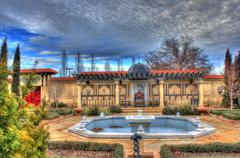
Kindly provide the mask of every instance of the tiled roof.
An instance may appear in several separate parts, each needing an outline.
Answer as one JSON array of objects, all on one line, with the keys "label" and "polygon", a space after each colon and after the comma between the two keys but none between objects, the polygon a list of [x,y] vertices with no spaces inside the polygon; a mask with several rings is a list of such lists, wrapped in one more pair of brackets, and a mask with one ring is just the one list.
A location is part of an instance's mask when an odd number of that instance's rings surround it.
[{"label": "tiled roof", "polygon": [[95,75],[100,74],[98,75],[103,74],[126,74],[129,72],[127,71],[99,71],[95,72],[81,72],[80,75]]},{"label": "tiled roof", "polygon": [[49,68],[43,68],[41,69],[21,69],[20,72],[22,74],[30,73],[33,72],[38,74],[43,73],[53,74],[57,74],[58,72],[56,70]]},{"label": "tiled roof", "polygon": [[78,79],[74,77],[55,77],[50,79],[52,81],[74,81]]},{"label": "tiled roof", "polygon": [[171,73],[169,74],[180,73],[192,73],[199,72],[202,70],[200,69],[190,69],[186,70],[152,70],[152,73],[157,74],[164,74]]},{"label": "tiled roof", "polygon": [[207,79],[223,79],[224,77],[224,75],[216,74],[208,74],[210,75],[205,75],[204,78]]}]

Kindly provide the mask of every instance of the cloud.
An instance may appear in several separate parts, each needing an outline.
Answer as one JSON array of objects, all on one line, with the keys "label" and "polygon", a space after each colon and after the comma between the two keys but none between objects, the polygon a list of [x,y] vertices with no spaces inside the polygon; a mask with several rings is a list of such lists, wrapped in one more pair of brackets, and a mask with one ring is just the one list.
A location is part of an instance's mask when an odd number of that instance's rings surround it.
[{"label": "cloud", "polygon": [[37,35],[29,38],[29,43],[37,47],[36,50],[42,55],[42,51],[49,50],[52,52],[65,50],[70,53],[78,51],[85,54],[89,54],[94,53],[98,56],[105,57],[131,56],[140,55],[156,48],[165,38],[176,37],[183,35],[189,35],[193,37],[198,45],[202,48],[213,58],[223,55],[227,47],[234,49],[239,48],[240,40],[240,4],[238,0],[200,0],[202,1],[186,0],[179,1],[171,0],[166,1],[148,0],[101,0],[97,1],[83,0],[79,1],[75,0],[61,1],[63,0],[44,0],[40,1],[32,0],[1,0],[0,10],[0,26],[5,27],[10,26],[24,29]]}]

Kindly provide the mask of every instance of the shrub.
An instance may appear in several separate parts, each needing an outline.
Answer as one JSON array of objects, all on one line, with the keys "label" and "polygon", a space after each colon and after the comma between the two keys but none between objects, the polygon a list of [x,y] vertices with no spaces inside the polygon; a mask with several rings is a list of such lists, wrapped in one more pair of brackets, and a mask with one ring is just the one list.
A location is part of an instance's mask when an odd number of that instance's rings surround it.
[{"label": "shrub", "polygon": [[225,110],[212,110],[209,112],[215,115],[221,115],[225,112],[227,111]]},{"label": "shrub", "polygon": [[113,105],[109,107],[108,110],[110,113],[121,113],[122,111],[121,107],[119,106],[117,106]]},{"label": "shrub", "polygon": [[59,108],[68,107],[68,105],[62,102],[52,102],[51,105],[51,107],[55,108]]},{"label": "shrub", "polygon": [[59,113],[55,111],[47,111],[45,116],[44,119],[46,120],[50,120],[55,119],[59,117]]},{"label": "shrub", "polygon": [[223,117],[229,119],[236,120],[240,120],[240,114],[229,113],[225,112],[227,113],[223,113]]},{"label": "shrub", "polygon": [[101,108],[101,110],[100,111],[104,113],[105,117],[106,116],[112,115],[111,114],[109,110],[109,108]]},{"label": "shrub", "polygon": [[200,153],[220,152],[225,153],[240,153],[240,143],[224,143],[214,142],[216,143],[204,144],[191,144],[173,145],[163,145],[161,148],[161,153],[160,151],[161,158],[174,158],[174,152],[178,151],[183,152]]},{"label": "shrub", "polygon": [[199,114],[197,108],[197,107],[189,105],[185,105],[183,106],[168,106],[164,107],[163,111],[161,112],[165,115],[176,115],[177,111],[178,112],[182,115],[197,115]]},{"label": "shrub", "polygon": [[69,108],[60,108],[62,109],[58,109],[57,111],[59,115],[68,115],[73,113],[73,110]]},{"label": "shrub", "polygon": [[98,151],[113,152],[113,157],[116,158],[123,158],[124,153],[123,146],[120,144],[108,144],[104,143],[86,142],[68,141],[56,141],[52,142],[49,142],[49,149],[52,150],[56,149],[67,150],[74,150],[91,151]]},{"label": "shrub", "polygon": [[101,112],[99,107],[96,105],[95,105],[91,107],[84,107],[83,111],[84,115],[91,116],[96,116],[100,115]]}]

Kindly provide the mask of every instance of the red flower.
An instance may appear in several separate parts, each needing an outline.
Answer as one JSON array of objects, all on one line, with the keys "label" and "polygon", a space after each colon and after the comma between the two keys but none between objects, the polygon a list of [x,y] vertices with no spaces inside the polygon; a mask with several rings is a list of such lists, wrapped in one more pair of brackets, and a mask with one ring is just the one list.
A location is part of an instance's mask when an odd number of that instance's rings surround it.
[{"label": "red flower", "polygon": [[38,87],[35,91],[31,92],[27,95],[26,95],[24,99],[25,99],[25,100],[28,104],[32,104],[36,106],[39,106],[41,102],[41,92],[39,88]]}]

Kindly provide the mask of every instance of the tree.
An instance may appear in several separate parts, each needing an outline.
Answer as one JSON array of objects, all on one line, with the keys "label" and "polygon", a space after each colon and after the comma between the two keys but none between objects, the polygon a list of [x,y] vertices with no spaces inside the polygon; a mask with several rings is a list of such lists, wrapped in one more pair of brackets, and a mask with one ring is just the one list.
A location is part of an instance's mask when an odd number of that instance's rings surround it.
[{"label": "tree", "polygon": [[62,78],[63,77],[67,75],[66,68],[67,70],[67,55],[65,49],[62,53],[62,60],[61,58],[62,62],[61,73]]},{"label": "tree", "polygon": [[17,112],[18,106],[16,101],[13,97],[9,91],[8,86],[7,78],[8,74],[7,63],[7,52],[8,54],[7,47],[7,43],[6,39],[5,39],[1,48],[0,70],[0,158],[9,158],[14,157],[19,147],[19,137],[18,135],[19,129],[18,110]]},{"label": "tree", "polygon": [[12,78],[13,76],[12,87],[12,92],[16,94],[18,96],[20,96],[20,50],[19,45],[18,45],[15,51],[15,54],[13,64],[13,73]]},{"label": "tree", "polygon": [[7,65],[8,61],[7,57],[8,51],[7,42],[7,38],[5,38],[1,47],[0,62],[0,72],[1,70],[0,77],[0,81],[7,80],[8,74],[8,69]]},{"label": "tree", "polygon": [[111,67],[110,63],[106,61],[104,65],[104,67],[105,71],[111,71]]},{"label": "tree", "polygon": [[232,64],[232,59],[229,48],[227,48],[225,55],[225,61],[224,65],[225,63],[224,70],[224,79],[225,85],[228,85],[228,75],[227,74],[229,73],[228,70],[229,72]]},{"label": "tree", "polygon": [[82,59],[81,54],[80,52],[77,52],[75,60],[76,60],[76,73],[79,74],[83,71],[84,67]]},{"label": "tree", "polygon": [[209,62],[208,57],[206,54],[204,54],[203,50],[196,46],[195,45],[193,39],[189,37],[182,37],[178,39],[176,38],[166,39],[163,43],[161,47],[160,47],[155,50],[145,54],[144,58],[147,64],[149,64],[152,69],[176,69],[180,70],[185,69],[189,69],[202,68],[210,70],[212,66]]},{"label": "tree", "polygon": [[[51,82],[50,80],[47,90],[49,99],[55,103],[56,103],[56,107],[58,102],[59,102],[59,98],[60,98],[63,92],[63,89],[62,84],[61,84],[57,82]],[[56,108],[58,108],[57,106]]]},{"label": "tree", "polygon": [[[234,103],[234,99],[238,97],[240,88],[239,75],[240,77],[239,70],[238,55],[236,55],[234,62],[235,63],[232,63],[231,52],[230,54],[229,47],[226,52],[225,59],[224,77],[225,81],[225,97],[229,97],[230,102],[230,106],[232,110],[233,109]],[[227,99],[225,98],[224,98],[225,100]],[[229,95],[226,95],[227,94]]]}]

